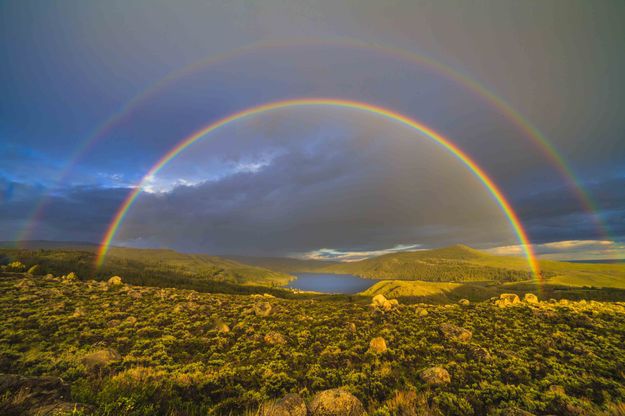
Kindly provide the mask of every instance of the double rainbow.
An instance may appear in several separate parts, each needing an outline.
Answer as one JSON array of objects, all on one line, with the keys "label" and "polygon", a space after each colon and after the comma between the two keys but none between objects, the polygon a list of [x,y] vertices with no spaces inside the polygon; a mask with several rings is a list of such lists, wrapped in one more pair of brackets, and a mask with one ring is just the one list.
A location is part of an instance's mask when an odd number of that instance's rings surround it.
[{"label": "double rainbow", "polygon": [[257,115],[265,112],[293,107],[324,106],[358,110],[378,115],[412,128],[446,149],[465,165],[484,185],[501,208],[512,227],[522,247],[530,269],[537,279],[540,275],[540,269],[526,232],[522,226],[520,220],[499,188],[479,166],[465,153],[448,139],[421,123],[389,109],[362,102],[330,98],[300,98],[267,103],[241,111],[216,121],[208,125],[184,139],[162,157],[147,173],[128,195],[112,220],[101,242],[96,259],[96,267],[100,267],[103,263],[110,246],[119,228],[130,208],[136,200],[149,178],[156,174],[171,160],[202,137],[230,123],[238,121],[250,116]]},{"label": "double rainbow", "polygon": [[[422,66],[449,79],[483,99],[515,125],[533,144],[537,146],[565,180],[585,211],[590,215],[602,237],[609,237],[609,232],[596,213],[597,206],[583,187],[571,168],[542,133],[508,103],[485,86],[460,71],[430,57],[386,45],[368,43],[355,39],[341,37],[329,39],[304,39],[285,41],[264,41],[248,45],[201,60],[173,71],[149,86],[124,104],[107,119],[97,126],[85,140],[77,147],[66,166],[54,182],[61,183],[80,159],[119,124],[128,119],[139,106],[167,86],[179,79],[203,68],[238,57],[256,50],[309,46],[332,46],[359,49],[388,55],[391,57]],[[20,241],[29,239],[43,214],[48,200],[44,197],[33,209],[25,227],[21,231],[15,240]]]}]

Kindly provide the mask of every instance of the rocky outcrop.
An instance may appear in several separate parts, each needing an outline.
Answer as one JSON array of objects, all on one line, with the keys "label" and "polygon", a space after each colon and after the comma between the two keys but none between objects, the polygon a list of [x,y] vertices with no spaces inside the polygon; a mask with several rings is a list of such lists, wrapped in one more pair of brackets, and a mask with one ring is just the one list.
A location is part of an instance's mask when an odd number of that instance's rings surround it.
[{"label": "rocky outcrop", "polygon": [[271,331],[264,336],[264,340],[266,344],[273,345],[278,345],[285,344],[286,340],[284,336],[278,332],[275,331]]},{"label": "rocky outcrop", "polygon": [[372,299],[371,307],[379,309],[386,311],[390,311],[391,310],[399,305],[398,299],[387,299],[383,294],[377,294]]},{"label": "rocky outcrop", "polygon": [[509,293],[502,293],[504,294],[500,294],[499,299],[495,300],[495,305],[496,305],[501,308],[521,303],[519,298],[518,295]]},{"label": "rocky outcrop", "polygon": [[523,298],[523,301],[527,303],[536,304],[540,303],[537,296],[531,293],[526,293]]},{"label": "rocky outcrop", "polygon": [[308,412],[304,401],[298,394],[290,393],[278,400],[264,403],[259,410],[259,416],[306,416]]},{"label": "rocky outcrop", "polygon": [[365,409],[359,399],[350,393],[342,389],[338,388],[322,391],[314,396],[310,403],[309,408],[311,416],[359,416],[366,415]]},{"label": "rocky outcrop", "polygon": [[439,385],[446,384],[451,382],[451,377],[447,370],[441,367],[431,367],[422,371],[420,375],[421,379],[428,385]]},{"label": "rocky outcrop", "polygon": [[487,349],[475,344],[468,345],[468,354],[470,358],[477,361],[486,362],[492,362],[492,357],[490,353]]},{"label": "rocky outcrop", "polygon": [[454,341],[467,342],[472,338],[472,332],[464,328],[448,323],[444,323],[439,326],[439,330],[443,337],[446,339]]},{"label": "rocky outcrop", "polygon": [[256,303],[253,307],[254,312],[257,316],[266,317],[270,315],[272,311],[272,307],[270,303],[266,302],[259,302],[261,303]]},{"label": "rocky outcrop", "polygon": [[70,272],[69,274],[62,276],[61,280],[63,284],[64,283],[73,283],[78,281],[78,277],[75,272]]},{"label": "rocky outcrop", "polygon": [[82,413],[79,414],[90,414],[94,410],[89,406],[71,401],[70,386],[57,377],[28,377],[12,374],[0,374],[0,397],[4,397],[0,402],[0,414],[7,415],[21,415],[42,416],[66,414],[73,414],[74,410]]},{"label": "rocky outcrop", "polygon": [[119,276],[112,276],[112,277],[108,279],[107,284],[110,288],[110,286],[115,286],[122,285],[123,283],[122,278]]},{"label": "rocky outcrop", "polygon": [[376,337],[371,340],[369,349],[371,352],[378,353],[383,353],[387,351],[387,346],[385,341],[384,338],[380,337]]}]

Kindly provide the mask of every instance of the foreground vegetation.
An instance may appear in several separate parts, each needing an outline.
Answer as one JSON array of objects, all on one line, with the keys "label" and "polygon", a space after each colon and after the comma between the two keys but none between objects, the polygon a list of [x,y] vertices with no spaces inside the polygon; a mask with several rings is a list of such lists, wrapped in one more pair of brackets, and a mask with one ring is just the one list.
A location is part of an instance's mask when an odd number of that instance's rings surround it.
[{"label": "foreground vegetation", "polygon": [[[521,302],[502,308],[490,302],[447,305],[391,305],[387,308],[373,308],[358,301],[290,300],[258,295],[207,294],[189,290],[131,286],[112,279],[111,283],[79,280],[72,275],[57,277],[4,272],[0,277],[0,372],[36,377],[24,380],[0,376],[0,386],[29,384],[29,391],[6,389],[0,398],[0,414],[23,414],[29,406],[54,403],[57,409],[72,409],[73,402],[83,403],[74,414],[145,415],[255,414],[263,403],[293,392],[309,402],[320,391],[339,387],[358,398],[370,415],[474,415],[545,414],[572,415],[617,414],[625,399],[625,303],[576,302]],[[41,376],[61,376],[72,396],[55,397],[50,386],[55,381]],[[47,395],[36,395],[37,383],[46,383]]]},{"label": "foreground vegetation", "polygon": [[373,296],[379,294],[389,297],[398,298],[407,303],[421,302],[443,304],[456,302],[462,299],[467,299],[474,302],[484,301],[502,294],[512,292],[520,293],[529,292],[535,292],[545,299],[566,300],[625,301],[625,289],[609,287],[573,286],[554,283],[552,280],[505,283],[492,281],[474,282],[431,282],[412,280],[381,280],[360,294],[367,296]]}]

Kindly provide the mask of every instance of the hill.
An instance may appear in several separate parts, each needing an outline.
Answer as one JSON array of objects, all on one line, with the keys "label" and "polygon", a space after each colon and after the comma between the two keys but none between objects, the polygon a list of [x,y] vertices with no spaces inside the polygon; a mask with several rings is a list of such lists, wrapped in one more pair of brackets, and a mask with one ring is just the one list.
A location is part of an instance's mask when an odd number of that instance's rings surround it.
[{"label": "hill", "polygon": [[286,285],[293,278],[287,274],[244,264],[231,260],[209,255],[180,253],[172,250],[150,249],[139,249],[112,247],[103,266],[97,270],[93,268],[97,246],[86,247],[82,246],[77,248],[49,249],[0,249],[0,264],[7,264],[12,261],[20,261],[28,267],[36,264],[40,266],[40,273],[65,274],[72,270],[82,278],[108,279],[111,275],[120,275],[126,281],[142,285],[195,288],[199,290],[237,292],[240,286],[253,286],[272,287]]},{"label": "hill", "polygon": [[312,260],[283,257],[265,257],[243,256],[226,256],[226,258],[242,263],[269,269],[272,270],[287,273],[294,273],[315,272],[326,268],[332,266],[341,264],[339,262],[319,260]]},{"label": "hill", "polygon": [[[367,278],[401,280],[416,280],[428,282],[478,282],[489,281],[507,283],[532,281],[526,260],[522,257],[500,256],[490,254],[461,245],[438,249],[389,254],[356,262],[336,264],[319,270],[328,273],[348,273]],[[575,263],[544,260],[539,262],[542,275],[541,284],[579,287],[612,288],[625,289],[625,264],[621,263],[600,264],[596,263]]]},{"label": "hill", "polygon": [[521,281],[530,279],[531,275],[527,264],[523,258],[494,256],[463,245],[457,245],[438,249],[388,254],[355,262],[337,264],[322,269],[323,272],[355,274],[362,277],[380,279],[417,280],[439,282],[455,282],[491,280],[498,281]]}]

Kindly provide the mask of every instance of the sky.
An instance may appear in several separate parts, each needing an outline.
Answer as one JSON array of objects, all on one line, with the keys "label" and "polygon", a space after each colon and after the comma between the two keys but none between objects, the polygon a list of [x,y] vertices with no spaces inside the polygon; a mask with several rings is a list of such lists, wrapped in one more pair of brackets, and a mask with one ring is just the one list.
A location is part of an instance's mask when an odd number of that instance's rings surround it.
[{"label": "sky", "polygon": [[[431,139],[392,120],[362,111],[321,105],[273,110],[232,122],[198,140],[154,174],[141,181],[151,168],[184,138],[219,119],[268,102],[297,98],[328,97],[380,106],[416,120],[447,137],[485,171],[509,201],[539,255],[555,259],[625,258],[625,49],[625,3],[618,1],[368,1],[165,1],[22,1],[0,1],[0,240],[52,240],[100,242],[124,199],[139,185],[142,191],[114,235],[113,244],[136,247],[165,247],[190,252],[353,260],[395,251],[425,249],[459,243],[501,254],[522,255],[519,241],[505,214],[486,188],[459,159]],[[553,148],[552,156],[526,130],[531,124]],[[565,175],[554,161],[554,155],[569,167]]]}]

